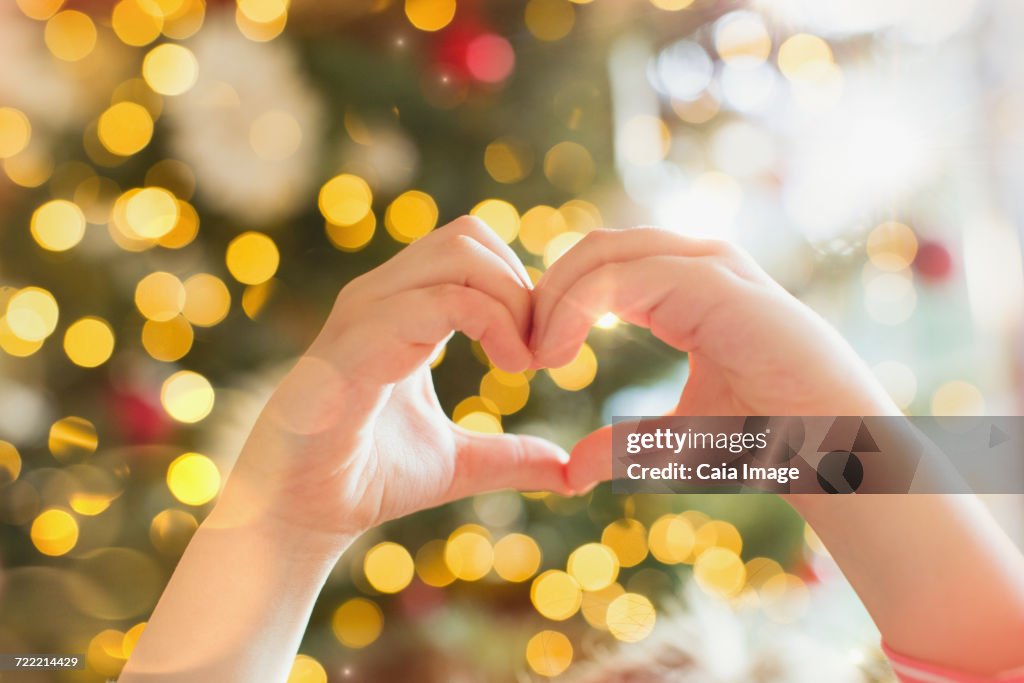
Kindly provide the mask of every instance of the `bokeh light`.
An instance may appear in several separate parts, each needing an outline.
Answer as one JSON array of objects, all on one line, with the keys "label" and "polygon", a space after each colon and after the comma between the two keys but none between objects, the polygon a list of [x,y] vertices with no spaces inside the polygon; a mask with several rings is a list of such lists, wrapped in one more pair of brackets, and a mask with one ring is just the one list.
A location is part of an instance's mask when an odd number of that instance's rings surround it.
[{"label": "bokeh light", "polygon": [[657,519],[650,527],[648,542],[651,554],[659,561],[666,564],[675,564],[687,562],[690,558],[696,543],[696,533],[691,522],[687,519],[678,515],[667,514]]},{"label": "bokeh light", "polygon": [[142,315],[149,320],[160,321],[167,321],[173,319],[181,313],[186,301],[186,292],[183,284],[176,276],[170,273],[158,271],[150,274],[143,278],[136,286],[134,299],[137,308]]},{"label": "bokeh light", "polygon": [[611,549],[614,553],[622,567],[634,567],[647,558],[648,552],[647,531],[643,524],[636,519],[623,518],[607,525],[604,529],[601,536],[601,543]]},{"label": "bokeh light", "polygon": [[577,548],[570,554],[567,564],[568,573],[574,578],[582,589],[586,591],[599,591],[610,585],[617,579],[619,572],[619,560],[614,551],[600,543],[588,543]]},{"label": "bokeh light", "polygon": [[955,380],[944,383],[936,389],[932,396],[931,403],[931,413],[936,416],[977,416],[984,415],[986,403],[983,393],[972,383],[961,380]]},{"label": "bokeh light", "polygon": [[478,80],[488,83],[500,83],[509,77],[515,67],[515,53],[509,41],[501,36],[494,34],[484,34],[476,37],[469,43],[466,53],[466,65],[471,75]]},{"label": "bokeh light", "polygon": [[40,553],[50,556],[59,556],[67,554],[76,546],[79,538],[79,528],[76,520],[70,513],[65,510],[57,508],[51,508],[42,512],[33,520],[30,531],[31,540]]},{"label": "bokeh light", "polygon": [[493,554],[494,569],[498,576],[507,581],[519,583],[528,580],[538,571],[541,561],[541,551],[536,542],[529,536],[519,533],[512,533],[503,537],[494,545]]},{"label": "bokeh light", "polygon": [[401,545],[391,542],[382,542],[372,547],[365,555],[363,565],[364,572],[368,581],[373,588],[383,593],[398,593],[407,587],[413,578],[415,566],[413,559],[407,550]]},{"label": "bokeh light", "polygon": [[487,199],[474,206],[470,214],[482,220],[507,243],[512,243],[518,235],[520,227],[520,217],[518,212],[512,204],[506,201],[498,199]]},{"label": "bokeh light", "polygon": [[77,205],[70,201],[58,199],[47,202],[36,209],[31,218],[30,225],[31,234],[37,243],[45,249],[52,251],[65,251],[77,245],[85,235],[86,220],[82,211]]},{"label": "bokeh light", "polygon": [[374,642],[380,635],[383,628],[383,613],[378,605],[371,600],[364,598],[352,598],[341,604],[334,612],[331,623],[334,635],[341,644],[349,648],[357,649],[366,647]]},{"label": "bokeh light", "polygon": [[134,102],[123,101],[114,104],[100,115],[97,126],[97,135],[104,148],[113,154],[121,156],[130,156],[144,149],[152,139],[154,126],[152,116],[146,108]]},{"label": "bokeh light", "polygon": [[526,646],[526,660],[531,669],[538,674],[547,677],[554,677],[564,672],[571,665],[573,658],[573,648],[569,639],[563,634],[557,631],[549,630],[544,630],[531,637]]},{"label": "bokeh light", "polygon": [[126,45],[138,47],[150,44],[159,37],[164,27],[164,21],[162,13],[152,11],[152,3],[148,0],[120,0],[113,8],[111,19],[111,25],[117,37]]},{"label": "bokeh light", "polygon": [[528,29],[533,36],[543,41],[554,41],[562,39],[570,33],[575,23],[575,11],[572,4],[567,0],[529,0],[526,6],[524,19]]},{"label": "bokeh light", "polygon": [[913,262],[918,250],[918,242],[913,230],[904,224],[892,221],[888,221],[878,225],[868,234],[866,249],[871,263],[880,270],[895,272],[908,268]]},{"label": "bokeh light", "polygon": [[198,78],[199,66],[194,54],[186,47],[170,43],[164,43],[150,50],[144,58],[142,72],[146,83],[156,92],[163,95],[175,96],[183,94],[194,86]]},{"label": "bokeh light", "polygon": [[449,569],[445,559],[446,540],[434,539],[424,544],[417,552],[415,558],[415,567],[416,573],[420,580],[428,586],[439,587],[444,587],[454,582],[456,578]]},{"label": "bokeh light", "polygon": [[368,245],[376,232],[377,221],[376,216],[373,212],[368,212],[363,218],[350,225],[338,225],[328,221],[325,225],[325,231],[329,240],[337,249],[347,252],[359,251]]},{"label": "bokeh light", "polygon": [[716,22],[714,39],[716,50],[724,61],[733,62],[741,60],[748,64],[763,62],[768,58],[772,48],[772,42],[765,24],[759,13],[751,11],[737,11],[726,14]]},{"label": "bokeh light", "polygon": [[125,631],[122,641],[122,646],[123,656],[127,659],[132,653],[146,626],[146,622],[140,622]]},{"label": "bokeh light", "polygon": [[286,683],[327,683],[328,679],[327,673],[323,666],[314,658],[308,655],[302,654],[295,655]]},{"label": "bokeh light", "polygon": [[470,530],[458,530],[450,536],[445,548],[444,559],[449,571],[458,579],[465,581],[477,581],[487,575],[493,566],[495,558],[495,553],[490,541],[486,535]]},{"label": "bokeh light", "polygon": [[608,606],[626,590],[618,583],[613,583],[598,591],[584,591],[581,606],[581,611],[587,623],[592,627],[601,631],[608,631],[607,614]]},{"label": "bokeh light", "polygon": [[547,205],[539,205],[531,208],[523,214],[520,223],[519,241],[528,252],[537,255],[543,254],[549,242],[555,237],[568,229],[563,212]]},{"label": "bokeh light", "polygon": [[530,593],[531,601],[538,612],[546,618],[557,621],[563,621],[573,616],[580,608],[582,601],[582,591],[576,579],[568,573],[558,570],[547,570],[535,578],[532,584]]},{"label": "bokeh light", "polygon": [[404,8],[406,16],[412,25],[418,29],[430,32],[439,31],[450,23],[454,17],[456,10],[456,0],[405,0]]},{"label": "bokeh light", "polygon": [[167,233],[157,238],[156,243],[161,246],[170,249],[180,249],[193,242],[198,234],[200,222],[198,214],[195,209],[188,201],[178,199],[178,220],[172,229]]},{"label": "bokeh light", "polygon": [[792,80],[798,80],[803,79],[816,80],[826,73],[833,63],[832,50],[824,39],[814,35],[802,33],[794,35],[788,38],[780,45],[777,58],[779,69],[786,77]]},{"label": "bokeh light", "polygon": [[609,632],[618,640],[631,643],[640,641],[647,637],[653,629],[656,621],[656,612],[654,606],[648,598],[640,594],[627,592],[613,599],[608,606],[606,614],[606,622]]},{"label": "bokeh light", "polygon": [[593,180],[595,175],[595,167],[593,159],[589,151],[581,144],[571,141],[563,141],[553,146],[544,157],[544,173],[548,180],[556,187],[568,192],[577,193],[587,188]]},{"label": "bokeh light", "polygon": [[[288,12],[282,11],[269,21],[257,21],[252,18],[238,6],[235,16],[236,25],[241,33],[248,39],[255,42],[269,42],[278,37],[285,30],[288,20]],[[270,0],[265,6],[268,10],[253,12],[259,15],[268,16],[272,13],[279,10],[281,6],[280,0]],[[256,3],[263,0],[255,0]]]},{"label": "bokeh light", "polygon": [[44,34],[46,45],[54,56],[63,61],[74,62],[81,60],[90,54],[96,45],[97,37],[96,27],[92,20],[87,14],[73,10],[65,10],[56,14],[47,21]]},{"label": "bokeh light", "polygon": [[18,479],[22,468],[22,461],[19,453],[16,447],[9,442],[0,439],[0,485],[12,482]]},{"label": "bokeh light", "polygon": [[8,159],[22,152],[29,144],[31,137],[31,125],[27,116],[19,110],[9,107],[0,107],[0,159]]},{"label": "bokeh light", "polygon": [[238,10],[253,22],[264,23],[271,23],[287,13],[290,5],[290,0],[237,0]]},{"label": "bokeh light", "polygon": [[40,342],[50,336],[55,330],[59,315],[58,305],[52,294],[43,288],[31,286],[20,290],[9,299],[4,320],[11,333],[25,342]]},{"label": "bokeh light", "polygon": [[558,368],[547,369],[548,374],[558,387],[569,391],[578,391],[584,389],[593,382],[597,372],[597,358],[589,344],[584,343],[573,360]]},{"label": "bokeh light", "polygon": [[523,373],[509,373],[493,367],[482,379],[480,385],[480,396],[491,402],[500,414],[505,415],[512,414],[520,410],[527,404],[530,393],[529,378]]},{"label": "bokeh light", "polygon": [[562,256],[575,246],[584,236],[582,233],[570,231],[561,233],[555,236],[549,241],[545,247],[543,255],[543,262],[545,267],[549,267]]},{"label": "bokeh light", "polygon": [[162,554],[169,557],[179,557],[199,526],[195,517],[188,512],[178,509],[168,508],[157,513],[151,521],[149,531],[149,539],[154,548]]},{"label": "bokeh light", "polygon": [[280,256],[277,246],[269,236],[261,233],[251,231],[242,234],[233,239],[229,244],[226,253],[226,264],[229,271],[235,279],[244,284],[253,285],[259,285],[269,280],[277,271],[280,261]]},{"label": "bokeh light", "polygon": [[94,453],[98,446],[98,438],[95,425],[84,417],[70,416],[55,421],[50,428],[48,439],[48,447],[54,458],[61,462],[67,461]]},{"label": "bokeh light", "polygon": [[471,411],[464,414],[455,421],[458,426],[470,431],[483,434],[500,434],[504,432],[500,417],[494,413],[481,411]]},{"label": "bokeh light", "polygon": [[164,321],[148,320],[144,323],[141,338],[143,347],[153,359],[165,362],[173,362],[181,359],[191,350],[194,340],[194,332],[189,322],[180,314],[171,319]]},{"label": "bokeh light", "polygon": [[182,370],[173,374],[164,381],[161,390],[161,402],[164,408],[171,417],[180,422],[189,423],[195,423],[203,419],[212,411],[215,400],[215,393],[209,381],[201,375],[192,371]]},{"label": "bokeh light", "polygon": [[177,500],[187,505],[198,506],[208,503],[218,494],[221,484],[221,474],[215,463],[204,455],[197,453],[186,453],[174,459],[168,467],[166,477],[168,489]]},{"label": "bokeh light", "polygon": [[180,204],[171,192],[159,187],[146,187],[132,194],[125,204],[124,217],[133,234],[145,239],[155,239],[167,235],[178,223],[180,215]]},{"label": "bokeh light", "polygon": [[742,538],[736,527],[731,523],[721,520],[713,520],[699,526],[697,530],[693,551],[694,556],[698,556],[709,548],[716,547],[728,549],[737,555],[741,554],[743,545]]},{"label": "bokeh light", "polygon": [[370,213],[373,199],[371,189],[364,179],[352,174],[342,174],[334,177],[323,185],[319,193],[319,209],[327,221],[335,225],[346,226],[359,223]]},{"label": "bokeh light", "polygon": [[694,0],[651,0],[651,4],[655,7],[667,11],[678,11],[686,8],[693,4]]},{"label": "bokeh light", "polygon": [[521,181],[531,172],[533,164],[533,156],[530,148],[521,142],[510,138],[502,138],[494,141],[486,146],[484,154],[484,165],[487,172],[495,181],[505,184],[515,183]]},{"label": "bokeh light", "polygon": [[16,0],[18,6],[22,13],[29,18],[41,21],[45,21],[55,14],[60,9],[65,0]]},{"label": "bokeh light", "polygon": [[700,587],[709,594],[725,597],[730,597],[737,594],[744,586],[746,579],[746,568],[740,557],[733,551],[727,548],[717,547],[712,547],[707,549],[698,556],[694,564],[694,577]]},{"label": "bokeh light", "polygon": [[185,318],[191,324],[203,327],[211,327],[223,321],[230,311],[231,295],[225,283],[219,278],[214,275],[206,273],[199,273],[188,278],[184,283],[186,297],[182,312]]},{"label": "bokeh light", "polygon": [[436,227],[438,218],[438,208],[432,197],[426,193],[416,190],[410,190],[399,195],[387,208],[385,215],[385,227],[392,238],[401,243],[410,243],[426,235]]}]

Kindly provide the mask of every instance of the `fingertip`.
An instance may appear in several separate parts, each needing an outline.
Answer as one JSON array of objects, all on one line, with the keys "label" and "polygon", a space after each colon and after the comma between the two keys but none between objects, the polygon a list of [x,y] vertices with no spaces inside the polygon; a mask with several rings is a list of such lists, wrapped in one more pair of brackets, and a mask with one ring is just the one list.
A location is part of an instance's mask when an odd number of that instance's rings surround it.
[{"label": "fingertip", "polygon": [[536,351],[535,355],[539,362],[541,362],[543,367],[550,368],[560,368],[572,362],[579,352],[579,345],[560,345],[553,347],[549,344]]},{"label": "fingertip", "polygon": [[561,464],[568,464],[571,459],[570,453],[557,444],[545,438],[529,435],[523,435],[521,438],[532,444],[536,448],[545,452],[550,455]]},{"label": "fingertip", "polygon": [[513,340],[500,338],[496,335],[487,334],[480,339],[480,343],[487,357],[493,365],[504,372],[515,373],[526,371],[533,361],[533,355],[522,339],[517,337]]},{"label": "fingertip", "polygon": [[594,488],[598,483],[612,479],[612,426],[605,426],[586,436],[575,444],[571,450],[570,461],[567,466],[567,479],[570,486],[579,496]]},{"label": "fingertip", "polygon": [[574,495],[568,480],[568,467],[571,460],[570,454],[560,446],[545,438],[531,435],[520,435],[519,438],[527,451],[532,454],[531,460],[540,465],[535,478],[529,484],[538,484],[561,495]]},{"label": "fingertip", "polygon": [[532,364],[532,357],[523,358],[521,357],[499,357],[490,357],[492,364],[501,371],[508,373],[519,373],[524,372],[530,369]]},{"label": "fingertip", "polygon": [[534,357],[525,348],[521,351],[517,350],[493,355],[488,354],[491,361],[494,366],[503,371],[509,373],[519,373],[527,371],[531,366]]}]

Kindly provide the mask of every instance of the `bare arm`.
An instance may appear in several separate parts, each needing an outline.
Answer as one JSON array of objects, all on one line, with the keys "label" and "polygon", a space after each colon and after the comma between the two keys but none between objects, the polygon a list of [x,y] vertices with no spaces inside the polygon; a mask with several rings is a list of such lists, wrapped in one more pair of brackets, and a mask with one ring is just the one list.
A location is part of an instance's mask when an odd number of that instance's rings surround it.
[{"label": "bare arm", "polygon": [[565,493],[565,452],[545,440],[527,436],[475,434],[455,426],[443,413],[433,390],[428,361],[456,329],[480,341],[495,365],[509,372],[525,370],[531,357],[525,341],[531,313],[529,277],[511,250],[482,223],[464,218],[421,239],[382,266],[346,285],[318,338],[273,395],[253,429],[215,509],[196,534],[178,566],[121,677],[123,683],[149,681],[247,683],[285,680],[317,595],[334,563],[357,535],[386,520],[469,495],[498,488],[550,489]]},{"label": "bare arm", "polygon": [[[558,366],[572,359],[596,318],[610,310],[631,323],[650,328],[656,337],[690,354],[690,375],[675,412],[682,415],[883,415],[900,414],[860,360],[834,330],[767,277],[753,261],[732,247],[716,241],[692,239],[657,229],[593,232],[550,268],[536,288],[533,344],[538,365]],[[963,495],[814,496],[791,496],[791,503],[817,531],[872,615],[889,647],[908,656],[964,672],[987,675],[1024,665],[1024,559],[975,497]],[[569,471],[570,486],[579,490],[611,476],[611,431],[607,426],[581,441],[573,450]]]}]

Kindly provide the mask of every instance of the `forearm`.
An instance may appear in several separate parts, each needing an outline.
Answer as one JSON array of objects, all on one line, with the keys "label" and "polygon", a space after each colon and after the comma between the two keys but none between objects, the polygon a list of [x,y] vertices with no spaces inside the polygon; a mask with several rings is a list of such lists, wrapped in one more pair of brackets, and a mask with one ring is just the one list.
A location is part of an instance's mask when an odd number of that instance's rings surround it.
[{"label": "forearm", "polygon": [[1024,665],[1024,559],[974,495],[863,495],[859,496],[793,496],[791,502],[817,532],[875,620],[886,643],[896,651],[921,660],[976,674],[990,674]]},{"label": "forearm", "polygon": [[269,522],[245,521],[223,510],[215,510],[196,533],[180,561],[122,675],[122,683],[141,681],[195,681],[252,682],[285,680],[317,596],[338,555],[336,542],[323,546],[306,535],[292,533]]}]

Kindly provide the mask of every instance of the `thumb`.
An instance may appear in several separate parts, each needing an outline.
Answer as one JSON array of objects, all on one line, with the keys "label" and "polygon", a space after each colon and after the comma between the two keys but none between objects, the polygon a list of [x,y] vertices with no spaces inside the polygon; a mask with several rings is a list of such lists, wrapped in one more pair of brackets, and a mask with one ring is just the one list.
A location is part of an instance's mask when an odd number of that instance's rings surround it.
[{"label": "thumb", "polygon": [[562,448],[547,440],[536,436],[507,434],[495,435],[474,432],[453,425],[456,441],[457,455],[453,482],[449,497],[453,499],[505,488],[529,491],[544,490],[566,495],[571,492],[566,479],[566,467],[570,457]]},{"label": "thumb", "polygon": [[613,445],[611,425],[607,425],[593,432],[582,439],[573,447],[567,469],[567,483],[572,490],[577,493],[584,493],[598,484],[612,478],[612,455]]}]

